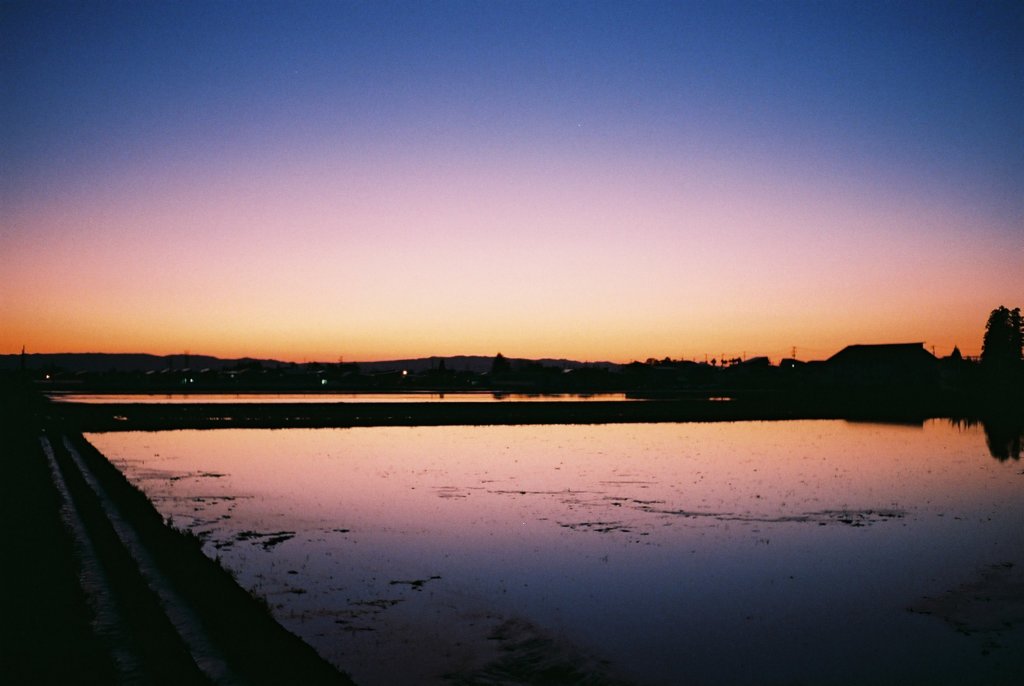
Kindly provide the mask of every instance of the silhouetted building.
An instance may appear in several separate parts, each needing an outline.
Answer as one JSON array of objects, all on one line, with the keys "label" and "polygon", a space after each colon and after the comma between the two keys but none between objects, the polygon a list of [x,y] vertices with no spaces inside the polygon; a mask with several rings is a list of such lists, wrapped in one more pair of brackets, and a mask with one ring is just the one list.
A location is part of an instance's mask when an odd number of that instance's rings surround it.
[{"label": "silhouetted building", "polygon": [[955,346],[951,354],[938,360],[941,382],[944,389],[951,390],[961,390],[976,377],[977,365],[968,359],[964,358],[959,348]]},{"label": "silhouetted building", "polygon": [[925,349],[922,342],[912,343],[865,345],[850,345],[828,359],[826,364],[834,381],[845,385],[860,386],[918,386],[935,384],[938,378],[937,358]]}]

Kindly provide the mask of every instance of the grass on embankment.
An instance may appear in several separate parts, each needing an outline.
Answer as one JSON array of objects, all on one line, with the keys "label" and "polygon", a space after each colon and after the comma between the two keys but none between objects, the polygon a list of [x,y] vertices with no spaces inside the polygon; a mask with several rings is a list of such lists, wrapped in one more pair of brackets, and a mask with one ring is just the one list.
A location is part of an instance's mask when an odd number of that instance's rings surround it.
[{"label": "grass on embankment", "polygon": [[3,637],[0,673],[5,684],[117,684],[119,675],[105,643],[92,631],[92,613],[79,582],[79,565],[73,541],[60,515],[61,500],[38,442],[40,434],[47,432],[104,573],[110,584],[134,653],[141,658],[140,673],[133,674],[145,683],[206,683],[162,613],[159,603],[141,578],[130,555],[122,548],[91,490],[73,468],[62,443],[66,434],[126,520],[131,522],[162,573],[195,610],[215,645],[243,684],[351,684],[350,680],[272,619],[265,606],[243,590],[225,570],[202,553],[194,536],[168,528],[147,498],[84,439],[63,429],[37,393],[0,381],[3,417],[0,433],[4,472],[0,494],[8,533],[4,553]]},{"label": "grass on embankment", "polygon": [[8,684],[88,684],[115,683],[116,677],[114,663],[90,628],[92,614],[79,583],[79,569],[71,538],[61,519],[60,498],[52,482],[48,466],[39,444],[34,408],[19,389],[0,385],[0,516],[4,524],[2,579],[2,637],[0,641],[0,674]]}]

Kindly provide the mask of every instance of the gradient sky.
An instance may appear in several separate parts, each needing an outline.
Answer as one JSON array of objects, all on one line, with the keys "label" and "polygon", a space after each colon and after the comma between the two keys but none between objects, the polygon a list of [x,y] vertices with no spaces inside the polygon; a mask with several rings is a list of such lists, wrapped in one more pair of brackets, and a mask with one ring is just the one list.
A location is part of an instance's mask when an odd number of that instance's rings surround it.
[{"label": "gradient sky", "polygon": [[4,2],[0,10],[0,352],[178,352],[328,361],[467,354],[625,361],[648,358],[759,355],[824,358],[849,343],[924,341],[939,353],[977,354],[989,310],[1024,303],[1024,3],[916,2]]}]

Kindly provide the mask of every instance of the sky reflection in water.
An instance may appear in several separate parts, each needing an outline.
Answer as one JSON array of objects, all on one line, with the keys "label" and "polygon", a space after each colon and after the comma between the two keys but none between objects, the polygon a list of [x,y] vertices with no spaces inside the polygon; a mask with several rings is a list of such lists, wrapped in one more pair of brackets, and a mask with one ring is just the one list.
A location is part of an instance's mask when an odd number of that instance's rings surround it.
[{"label": "sky reflection in water", "polygon": [[999,462],[988,455],[982,430],[934,420],[918,427],[822,421],[575,426],[518,426],[188,431],[93,434],[88,438],[146,492],[174,523],[207,536],[204,550],[235,571],[241,584],[267,597],[278,619],[363,684],[427,683],[443,674],[471,675],[502,661],[531,639],[547,654],[523,658],[571,663],[584,672],[605,671],[636,683],[897,682],[909,679],[953,680],[1018,661],[995,639],[964,636],[936,617],[906,611],[924,596],[940,596],[993,564],[1024,563],[1024,473],[1019,462]]}]

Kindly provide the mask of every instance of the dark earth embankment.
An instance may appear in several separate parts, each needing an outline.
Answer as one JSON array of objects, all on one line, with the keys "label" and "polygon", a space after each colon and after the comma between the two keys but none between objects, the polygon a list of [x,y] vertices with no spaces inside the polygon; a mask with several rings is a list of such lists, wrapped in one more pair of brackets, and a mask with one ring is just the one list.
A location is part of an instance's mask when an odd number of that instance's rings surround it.
[{"label": "dark earth embankment", "polygon": [[60,498],[54,487],[37,438],[36,408],[28,396],[5,386],[0,388],[0,448],[3,476],[0,480],[0,514],[5,525],[2,572],[2,637],[0,641],[0,673],[6,683],[115,683],[116,671],[113,661],[93,632],[90,623],[92,614],[78,580],[79,564],[75,557],[71,538],[60,517]]},{"label": "dark earth embankment", "polygon": [[455,401],[412,403],[407,402],[341,403],[156,403],[54,403],[50,409],[62,421],[80,431],[107,431],[233,428],[312,428],[374,426],[477,425],[510,424],[561,424],[808,419],[837,419],[919,422],[934,416],[949,416],[949,408],[928,401],[896,402],[887,397],[849,398],[798,398],[770,395],[732,398],[724,401],[695,398],[624,401],[507,402],[463,402]]},{"label": "dark earth embankment", "polygon": [[[217,563],[204,556],[195,538],[167,526],[147,499],[80,436],[66,430],[34,393],[9,385],[2,388],[3,514],[9,530],[5,548],[2,675],[6,684],[52,683],[71,684],[120,683],[190,684],[211,683],[210,673],[199,668],[159,593],[154,591],[151,572],[141,573],[135,557],[105,514],[102,499],[87,481],[93,479],[132,529],[163,578],[197,618],[212,650],[225,665],[232,684],[351,684],[350,680],[272,619],[265,607],[242,588]],[[89,543],[93,561],[110,592],[118,635],[97,632],[95,603],[82,588],[83,549],[62,515],[64,492],[69,496]],[[44,436],[54,455],[65,490],[59,491],[39,439]],[[72,450],[87,468],[78,472]]]}]

